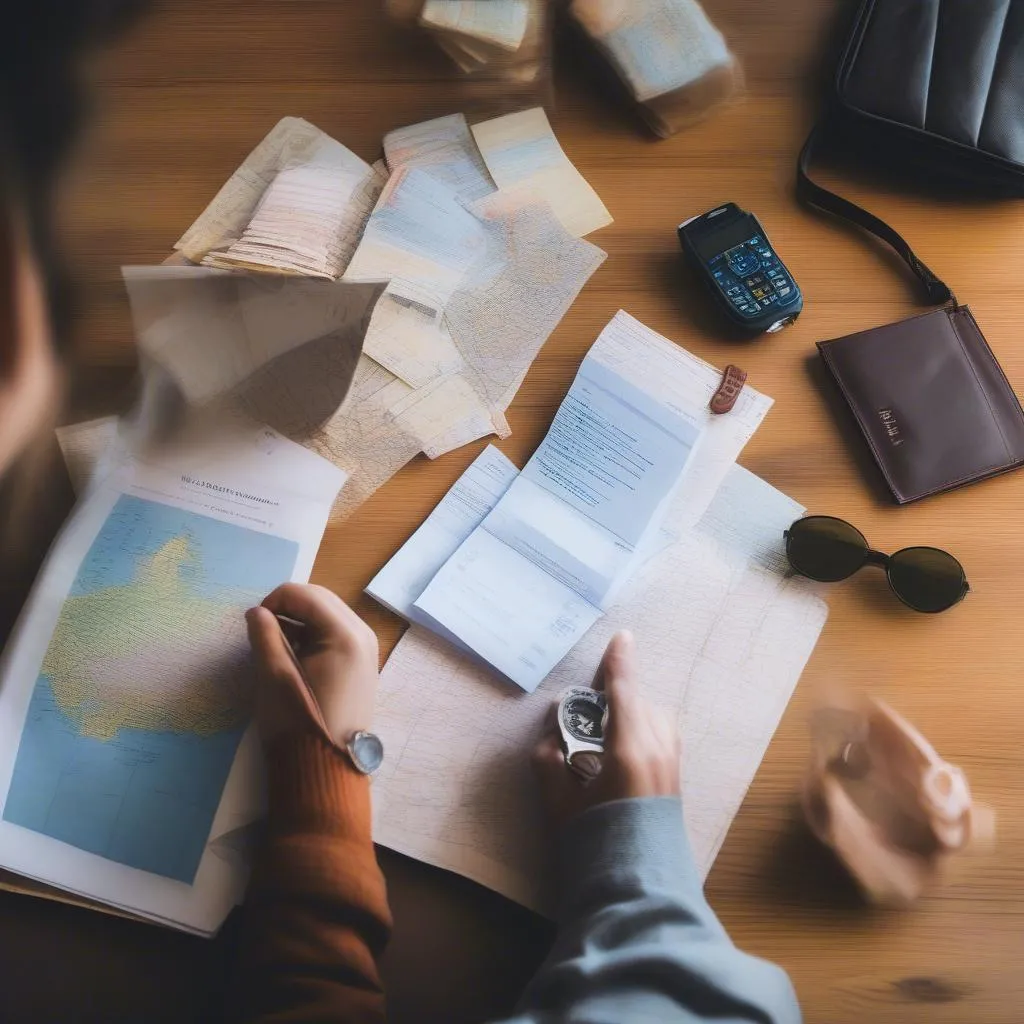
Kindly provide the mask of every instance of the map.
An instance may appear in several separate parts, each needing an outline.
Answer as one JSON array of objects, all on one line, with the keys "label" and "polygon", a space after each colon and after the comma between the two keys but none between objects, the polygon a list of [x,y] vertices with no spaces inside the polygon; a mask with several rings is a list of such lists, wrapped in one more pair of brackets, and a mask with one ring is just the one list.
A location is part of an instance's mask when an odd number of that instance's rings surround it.
[{"label": "map", "polygon": [[690,530],[638,570],[613,607],[583,637],[532,695],[500,680],[479,663],[415,624],[397,644],[381,675],[374,728],[389,753],[373,782],[374,842],[464,876],[544,914],[556,907],[549,843],[529,757],[555,702],[567,687],[589,685],[607,643],[616,629],[629,628],[637,635],[640,690],[677,726],[683,742],[682,786],[684,810],[693,860],[702,879],[710,870],[824,624],[828,610],[809,584],[778,571],[782,532],[802,512],[802,507],[740,467],[735,466],[696,529]]},{"label": "map", "polygon": [[3,819],[120,863],[191,884],[195,876],[236,750],[249,716],[248,648],[242,612],[290,577],[299,549],[295,542],[152,501],[122,494],[84,558],[53,633],[29,705]]}]

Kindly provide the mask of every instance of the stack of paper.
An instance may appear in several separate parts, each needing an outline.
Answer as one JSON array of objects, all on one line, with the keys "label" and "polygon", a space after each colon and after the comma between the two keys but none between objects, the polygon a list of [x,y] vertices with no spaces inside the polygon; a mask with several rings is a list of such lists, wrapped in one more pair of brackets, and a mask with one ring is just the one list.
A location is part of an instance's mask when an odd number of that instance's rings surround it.
[{"label": "stack of paper", "polygon": [[0,674],[0,867],[134,915],[207,936],[214,933],[245,890],[246,871],[240,860],[220,853],[219,841],[250,822],[260,789],[259,745],[247,729],[253,692],[243,612],[282,582],[307,580],[343,474],[334,466],[264,426],[195,414],[173,444],[130,457],[116,449],[115,427],[105,420],[61,438],[86,464],[102,450],[112,455],[103,478],[94,482],[55,542],[5,652]]},{"label": "stack of paper", "polygon": [[236,171],[197,220],[174,246],[190,262],[231,269],[238,268],[339,278],[343,272],[387,176],[383,165],[370,166],[310,123],[298,118],[283,118]]},{"label": "stack of paper", "polygon": [[[189,264],[338,279],[386,288],[369,321],[351,392],[336,385],[353,364],[335,359],[330,332],[310,336],[266,373],[257,373],[233,400],[234,407],[337,463],[350,477],[334,513],[346,515],[419,451],[433,458],[488,434],[508,435],[505,413],[538,351],[606,254],[580,237],[611,221],[606,208],[561,150],[542,109],[469,126],[461,113],[398,129],[383,139],[387,163],[370,166],[305,121],[287,117],[257,147],[178,244],[179,255]],[[193,368],[186,376],[202,376],[203,368],[192,352],[216,350],[206,344],[209,329],[196,319],[197,340],[173,355]],[[172,352],[147,315],[141,325],[166,357]],[[324,399],[308,402],[310,388]]]},{"label": "stack of paper", "polygon": [[[587,356],[549,432],[521,474],[513,476],[493,455],[472,469],[448,504],[478,510],[489,493],[496,499],[454,548],[437,540],[438,525],[429,522],[408,542],[413,553],[432,543],[444,558],[432,558],[429,578],[402,568],[412,556],[404,549],[368,588],[372,595],[469,651],[528,692],[535,690],[587,630],[605,614],[639,566],[666,543],[662,527],[671,510],[673,523],[693,523],[706,511],[728,468],[770,407],[770,400],[747,387],[730,415],[714,418],[706,406],[720,379],[717,372],[620,311],[603,332]],[[440,527],[450,537],[460,531]]]}]

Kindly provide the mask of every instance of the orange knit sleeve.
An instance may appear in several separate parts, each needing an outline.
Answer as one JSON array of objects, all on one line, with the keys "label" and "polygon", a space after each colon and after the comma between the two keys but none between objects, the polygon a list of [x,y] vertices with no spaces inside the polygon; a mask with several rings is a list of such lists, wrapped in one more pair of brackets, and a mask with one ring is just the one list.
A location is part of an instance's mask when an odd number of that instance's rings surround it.
[{"label": "orange knit sleeve", "polygon": [[371,844],[370,783],[312,722],[308,730],[280,737],[267,750],[269,809],[267,840],[253,873],[244,911],[243,934],[232,1004],[239,1020],[247,1022],[380,1022],[385,1020],[384,995],[376,963],[392,928],[384,881]]}]

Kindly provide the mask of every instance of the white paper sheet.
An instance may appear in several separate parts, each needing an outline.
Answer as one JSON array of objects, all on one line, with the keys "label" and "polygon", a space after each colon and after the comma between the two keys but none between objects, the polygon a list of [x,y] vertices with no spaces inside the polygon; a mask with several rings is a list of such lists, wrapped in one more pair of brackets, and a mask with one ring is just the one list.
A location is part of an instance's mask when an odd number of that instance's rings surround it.
[{"label": "white paper sheet", "polygon": [[365,339],[363,349],[364,353],[393,373],[412,388],[424,387],[437,379],[457,374],[465,368],[465,363],[444,321],[386,291],[375,307]]},{"label": "white paper sheet", "polygon": [[[4,797],[0,836],[0,866],[29,877],[201,935],[214,933],[244,889],[244,872],[204,847],[253,811],[259,776],[255,743],[235,738],[247,719],[248,652],[242,611],[282,581],[307,579],[336,493],[345,478],[335,467],[265,427],[196,414],[172,445],[136,458],[122,458],[78,505],[52,548],[5,652],[0,677],[0,791]],[[206,771],[212,742],[218,764],[232,767],[219,795]],[[186,877],[194,856],[200,856],[194,881]]]},{"label": "white paper sheet", "polygon": [[349,367],[354,366],[370,315],[382,291],[383,285],[356,284],[279,276],[239,274],[203,267],[162,265],[123,267],[122,272],[130,303],[137,342],[142,351],[176,380],[187,403],[205,403],[231,390],[267,364],[317,339],[332,337],[351,352]]},{"label": "white paper sheet", "polygon": [[483,254],[486,242],[479,221],[459,202],[454,190],[421,169],[413,167],[396,171],[389,180],[366,226],[361,240],[344,275],[346,282],[388,282],[392,293],[439,315],[470,268]]},{"label": "white paper sheet", "polygon": [[701,442],[697,453],[687,466],[668,521],[677,530],[692,527],[706,512],[729,470],[772,406],[774,400],[748,385],[744,387],[733,409],[726,415],[711,415],[707,408],[721,381],[721,370],[686,352],[621,309],[602,333],[591,353],[595,359],[636,387],[649,391],[657,402],[679,411],[699,409],[703,418]]},{"label": "white paper sheet", "polygon": [[616,629],[629,628],[637,635],[641,687],[678,723],[683,739],[682,778],[684,810],[694,856],[702,877],[708,873],[825,621],[827,608],[801,580],[783,578],[714,538],[782,534],[798,507],[744,471],[732,470],[727,478],[732,485],[710,507],[703,522],[642,569],[614,608],[590,630],[534,694],[526,695],[496,680],[487,670],[420,627],[412,626],[395,649],[382,674],[375,725],[388,753],[374,783],[374,841],[407,855],[462,874],[544,914],[554,908],[548,852],[550,835],[542,817],[528,757],[554,699],[568,685],[589,685],[608,639]]},{"label": "white paper sheet", "polygon": [[480,219],[487,236],[487,252],[453,296],[445,312],[445,322],[468,367],[465,374],[489,408],[504,411],[509,406],[537,355],[591,276],[607,258],[604,251],[566,231],[547,202],[525,203],[499,193],[474,203],[472,210]]},{"label": "white paper sheet", "polygon": [[488,445],[456,482],[419,528],[367,586],[366,592],[397,614],[411,621],[417,621],[418,615],[414,603],[438,571],[494,507],[519,474],[517,467],[494,446]]},{"label": "white paper sheet", "polygon": [[491,176],[501,191],[519,198],[546,201],[567,230],[579,238],[611,223],[613,219],[597,194],[567,157],[556,139],[543,108],[538,107],[472,125],[472,131]]},{"label": "white paper sheet", "polygon": [[[440,570],[414,604],[417,610],[525,690],[532,692],[609,605],[652,546],[710,416],[704,404],[659,401],[652,391],[627,380],[598,358],[610,343],[602,340],[610,331],[614,345],[620,326],[617,319],[611,323],[583,363],[544,440],[521,473],[485,520]],[[672,374],[688,376],[703,365],[674,347]]]},{"label": "white paper sheet", "polygon": [[386,135],[383,142],[387,163],[392,172],[408,168],[419,168],[450,187],[462,202],[470,203],[494,193],[496,189],[463,114],[458,113],[394,130]]}]

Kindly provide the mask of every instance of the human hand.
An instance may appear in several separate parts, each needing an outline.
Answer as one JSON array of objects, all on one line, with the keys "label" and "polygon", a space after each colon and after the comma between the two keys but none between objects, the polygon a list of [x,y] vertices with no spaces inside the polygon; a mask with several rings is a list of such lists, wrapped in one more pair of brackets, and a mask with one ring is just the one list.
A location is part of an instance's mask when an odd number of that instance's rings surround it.
[{"label": "human hand", "polygon": [[[312,721],[321,724],[332,740],[342,745],[353,732],[371,727],[379,666],[378,643],[373,630],[333,592],[321,586],[286,583],[276,589],[261,604],[245,613],[249,636],[258,667],[256,718],[265,743],[282,735],[307,731]],[[285,636],[278,614],[303,624]]]},{"label": "human hand", "polygon": [[608,704],[608,717],[600,772],[592,781],[584,782],[566,764],[557,729],[544,736],[535,749],[533,759],[549,814],[558,826],[577,814],[601,803],[627,798],[679,795],[680,739],[674,723],[640,694],[637,682],[635,642],[631,633],[621,630],[612,637],[596,673],[593,688],[604,691]]}]

